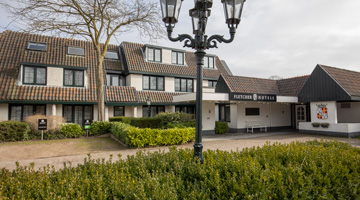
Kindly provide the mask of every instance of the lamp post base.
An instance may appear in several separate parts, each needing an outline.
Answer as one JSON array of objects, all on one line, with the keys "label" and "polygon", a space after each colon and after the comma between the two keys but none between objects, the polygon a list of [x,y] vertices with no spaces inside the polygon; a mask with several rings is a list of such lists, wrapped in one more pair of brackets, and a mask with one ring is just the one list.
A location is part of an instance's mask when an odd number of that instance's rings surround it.
[{"label": "lamp post base", "polygon": [[197,159],[199,159],[200,163],[203,164],[203,154],[202,152],[203,146],[200,142],[200,144],[198,143],[196,143],[192,146],[194,146],[194,157],[192,158]]}]

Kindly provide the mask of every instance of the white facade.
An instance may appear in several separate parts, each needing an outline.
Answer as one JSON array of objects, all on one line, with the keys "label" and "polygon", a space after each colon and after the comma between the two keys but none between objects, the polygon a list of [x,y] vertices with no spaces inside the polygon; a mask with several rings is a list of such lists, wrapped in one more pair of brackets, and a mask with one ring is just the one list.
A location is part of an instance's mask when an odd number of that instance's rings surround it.
[{"label": "white facade", "polygon": [[7,121],[8,119],[9,109],[8,111],[9,107],[9,104],[0,104],[0,122],[3,121]]}]

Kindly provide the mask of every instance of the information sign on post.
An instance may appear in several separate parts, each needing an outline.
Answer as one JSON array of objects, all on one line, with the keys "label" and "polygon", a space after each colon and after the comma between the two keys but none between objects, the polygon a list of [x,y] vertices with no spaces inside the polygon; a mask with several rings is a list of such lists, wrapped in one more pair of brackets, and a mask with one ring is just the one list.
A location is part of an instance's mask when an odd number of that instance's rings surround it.
[{"label": "information sign on post", "polygon": [[41,130],[41,140],[43,140],[43,131],[46,130],[47,130],[47,119],[38,119],[38,130]]},{"label": "information sign on post", "polygon": [[92,129],[91,128],[92,120],[86,119],[88,120],[84,120],[84,128],[87,132],[87,137],[88,135],[88,130]]}]

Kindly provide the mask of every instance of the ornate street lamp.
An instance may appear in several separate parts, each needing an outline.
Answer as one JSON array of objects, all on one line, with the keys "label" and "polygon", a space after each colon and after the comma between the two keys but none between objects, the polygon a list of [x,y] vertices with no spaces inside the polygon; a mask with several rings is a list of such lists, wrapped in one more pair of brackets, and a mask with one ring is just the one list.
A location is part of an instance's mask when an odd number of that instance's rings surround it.
[{"label": "ornate street lamp", "polygon": [[148,106],[148,117],[151,117],[151,100],[150,95],[149,95],[146,101],[146,103]]},{"label": "ornate street lamp", "polygon": [[209,37],[205,34],[207,20],[211,13],[210,9],[213,4],[213,0],[194,0],[195,5],[194,8],[189,11],[189,15],[192,17],[193,27],[193,33],[196,37],[193,37],[187,34],[181,34],[174,38],[172,36],[173,29],[178,21],[181,5],[183,0],[160,0],[162,12],[163,20],[167,29],[169,40],[175,42],[179,41],[184,43],[184,47],[189,47],[196,50],[195,54],[197,59],[197,79],[196,102],[196,134],[194,148],[194,157],[199,158],[200,162],[203,163],[202,147],[203,149],[202,140],[202,92],[203,70],[205,50],[211,48],[217,48],[217,43],[229,43],[234,40],[236,29],[241,20],[242,11],[245,0],[220,0],[223,4],[224,8],[226,23],[228,26],[230,34],[230,39],[226,39],[222,36],[216,35]]}]

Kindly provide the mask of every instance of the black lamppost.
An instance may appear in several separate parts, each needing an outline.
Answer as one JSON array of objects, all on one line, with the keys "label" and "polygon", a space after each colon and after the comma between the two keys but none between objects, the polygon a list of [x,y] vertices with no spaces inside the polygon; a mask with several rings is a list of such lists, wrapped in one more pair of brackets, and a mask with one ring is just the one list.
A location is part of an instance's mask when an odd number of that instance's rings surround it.
[{"label": "black lamppost", "polygon": [[163,21],[167,29],[169,40],[175,42],[179,41],[184,43],[184,47],[189,47],[196,50],[195,54],[197,59],[197,79],[196,102],[196,134],[194,148],[194,157],[199,158],[200,162],[203,163],[202,147],[203,149],[202,140],[202,92],[203,70],[205,50],[211,48],[217,48],[217,42],[222,43],[229,43],[233,41],[237,27],[241,20],[242,11],[245,0],[221,0],[224,7],[226,22],[228,26],[230,34],[230,39],[226,39],[222,36],[218,35],[209,36],[205,35],[207,20],[211,13],[210,7],[211,9],[213,2],[212,0],[194,0],[195,7],[189,11],[190,16],[192,17],[194,38],[187,34],[182,34],[175,38],[172,37],[173,28],[178,21],[181,5],[183,0],[160,0],[160,3],[162,11]]},{"label": "black lamppost", "polygon": [[151,100],[150,95],[149,95],[146,101],[146,102],[148,106],[148,117],[151,117],[151,106],[150,108],[151,104]]}]

